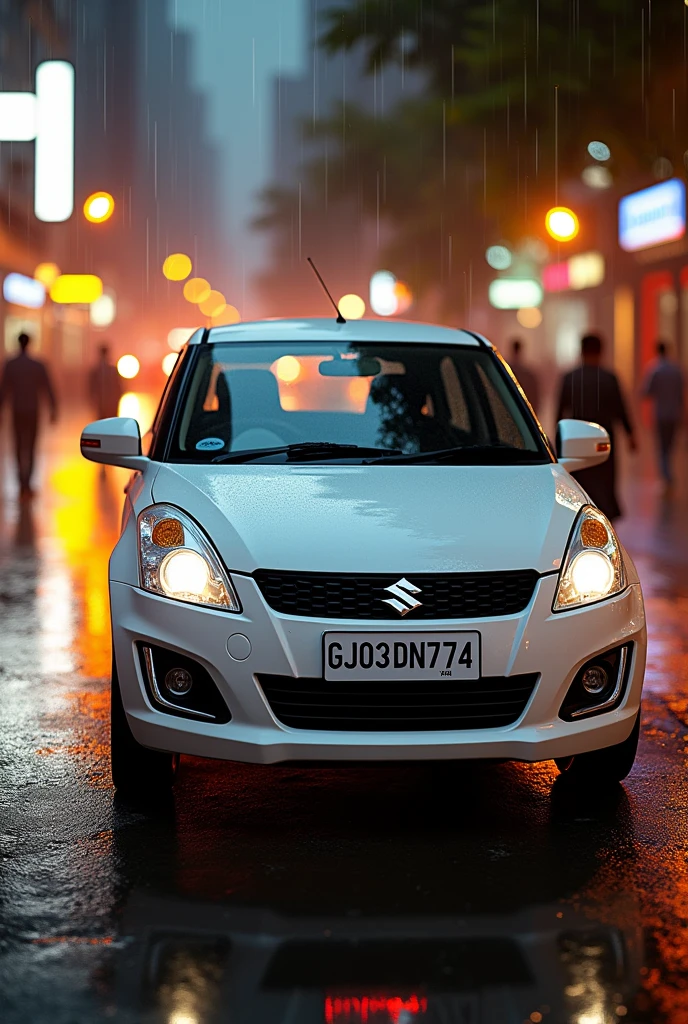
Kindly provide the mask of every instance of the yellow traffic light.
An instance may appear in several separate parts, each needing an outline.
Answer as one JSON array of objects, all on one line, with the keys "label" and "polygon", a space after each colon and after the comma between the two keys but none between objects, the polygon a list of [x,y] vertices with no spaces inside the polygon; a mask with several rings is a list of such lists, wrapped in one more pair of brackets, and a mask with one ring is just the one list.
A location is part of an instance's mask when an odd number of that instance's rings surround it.
[{"label": "yellow traffic light", "polygon": [[115,201],[112,195],[107,192],[102,191],[91,194],[86,200],[83,209],[84,215],[87,220],[92,223],[102,223],[110,219],[114,211],[115,205]]},{"label": "yellow traffic light", "polygon": [[557,241],[564,242],[569,241],[576,237],[579,232],[579,221],[577,216],[571,209],[564,207],[553,207],[546,213],[545,222],[546,229],[550,236]]}]

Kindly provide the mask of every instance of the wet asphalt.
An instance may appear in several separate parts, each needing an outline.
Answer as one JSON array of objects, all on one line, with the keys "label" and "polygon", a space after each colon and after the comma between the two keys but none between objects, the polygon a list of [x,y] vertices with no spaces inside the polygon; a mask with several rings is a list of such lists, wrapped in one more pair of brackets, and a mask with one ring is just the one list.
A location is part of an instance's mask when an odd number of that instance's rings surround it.
[{"label": "wet asphalt", "polygon": [[610,792],[573,795],[558,781],[554,764],[326,769],[250,767],[185,757],[172,802],[154,811],[120,801],[111,787],[108,762],[109,650],[106,561],[118,531],[124,474],[87,465],[77,454],[75,420],[45,445],[40,493],[31,505],[19,506],[9,468],[5,465],[0,524],[0,1022],[67,1024],[104,1020],[180,1024],[230,1021],[234,1024],[520,1024],[524,1021],[605,1024],[616,1021],[688,1023],[688,629],[688,488],[663,501],[648,467],[635,464],[620,532],[637,561],[647,599],[650,645],[640,755],[628,782]]}]

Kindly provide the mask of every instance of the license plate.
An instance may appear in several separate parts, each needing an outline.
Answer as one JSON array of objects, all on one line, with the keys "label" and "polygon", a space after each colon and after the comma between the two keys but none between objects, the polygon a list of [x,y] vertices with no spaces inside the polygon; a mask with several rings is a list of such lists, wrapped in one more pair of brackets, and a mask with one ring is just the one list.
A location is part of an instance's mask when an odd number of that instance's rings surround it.
[{"label": "license plate", "polygon": [[391,632],[387,633],[327,632],[323,637],[324,677],[326,681],[399,680],[438,680],[442,679],[475,680],[480,679],[480,634],[476,632]]}]

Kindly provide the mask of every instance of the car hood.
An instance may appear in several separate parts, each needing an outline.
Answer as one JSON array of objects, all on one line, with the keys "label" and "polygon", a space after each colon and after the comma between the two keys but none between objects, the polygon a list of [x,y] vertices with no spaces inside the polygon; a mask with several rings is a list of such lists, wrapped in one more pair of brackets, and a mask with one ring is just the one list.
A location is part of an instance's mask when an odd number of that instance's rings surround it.
[{"label": "car hood", "polygon": [[531,568],[543,573],[559,567],[577,510],[588,501],[584,493],[562,467],[554,464],[520,467],[379,466],[214,466],[163,464],[154,480],[153,500],[169,503],[189,513],[202,525],[230,569],[250,573],[259,568],[319,572],[441,572],[486,571]]}]

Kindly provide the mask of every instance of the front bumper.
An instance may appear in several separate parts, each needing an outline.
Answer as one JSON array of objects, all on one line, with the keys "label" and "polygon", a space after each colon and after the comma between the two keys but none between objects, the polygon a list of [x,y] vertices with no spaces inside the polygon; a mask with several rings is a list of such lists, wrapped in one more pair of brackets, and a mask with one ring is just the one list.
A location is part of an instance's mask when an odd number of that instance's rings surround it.
[{"label": "front bumper", "polygon": [[[378,624],[381,630],[477,630],[482,634],[483,676],[500,676],[537,672],[541,677],[522,717],[513,725],[492,729],[420,732],[346,732],[292,729],[276,720],[255,677],[265,673],[311,678],[322,676],[322,632],[371,629],[373,624],[349,620],[320,620],[280,615],[269,609],[251,577],[234,575],[234,581],[244,611],[239,616],[171,601],[122,583],[111,582],[113,642],[124,706],[132,732],[139,743],[154,749],[244,762],[437,760],[442,759],[510,759],[531,762],[577,754],[622,742],[630,734],[639,708],[646,654],[645,616],[640,586],[634,583],[620,595],[587,608],[552,615],[551,611],[557,575],[541,577],[529,606],[519,615],[483,619]],[[194,658],[207,669],[231,710],[232,720],[225,725],[178,718],[154,707],[147,696],[136,646],[140,641],[166,647]],[[623,700],[617,709],[574,722],[563,722],[557,714],[577,670],[594,655],[623,643],[633,645],[630,672]],[[243,661],[232,660],[226,648],[230,635],[242,633],[250,640],[251,654]]]}]

